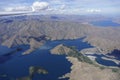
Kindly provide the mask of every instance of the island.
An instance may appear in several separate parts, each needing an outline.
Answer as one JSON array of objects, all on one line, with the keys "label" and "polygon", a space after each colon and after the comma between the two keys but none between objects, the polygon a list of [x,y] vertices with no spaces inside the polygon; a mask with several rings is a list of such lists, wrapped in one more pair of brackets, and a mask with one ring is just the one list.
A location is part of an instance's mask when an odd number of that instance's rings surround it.
[{"label": "island", "polygon": [[35,74],[48,74],[48,71],[39,66],[30,66],[29,69],[29,76],[24,77],[16,79],[19,80],[32,80]]}]

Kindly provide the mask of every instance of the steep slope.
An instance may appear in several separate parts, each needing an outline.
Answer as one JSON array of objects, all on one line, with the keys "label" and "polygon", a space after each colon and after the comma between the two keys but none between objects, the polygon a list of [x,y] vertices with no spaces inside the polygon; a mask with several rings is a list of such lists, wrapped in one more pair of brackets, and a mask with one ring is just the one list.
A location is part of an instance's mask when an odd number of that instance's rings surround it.
[{"label": "steep slope", "polygon": [[87,63],[81,62],[79,62],[76,58],[70,57],[68,57],[68,60],[73,64],[71,68],[71,72],[65,75],[64,77],[69,77],[70,79],[68,80],[119,80],[120,79],[119,74],[119,73],[112,72],[112,70],[110,69],[104,69],[102,70],[98,67],[96,67]]},{"label": "steep slope", "polygon": [[[90,58],[86,56],[73,47],[63,46],[65,45],[61,44],[57,46],[51,50],[51,53],[57,55],[55,54],[60,55],[65,54],[69,62],[70,61],[72,63],[71,70],[71,72],[64,75],[65,76],[59,77],[60,79],[63,78],[69,78],[69,80],[118,80],[120,79],[119,75],[120,73],[120,69],[118,68],[112,68],[105,66],[100,65],[94,61],[90,59],[88,59]],[[115,71],[113,70],[116,69]]]},{"label": "steep slope", "polygon": [[[37,42],[42,43],[41,39],[45,41],[49,39],[52,40],[70,39],[75,39],[85,37],[84,41],[88,42],[92,45],[98,48],[104,53],[108,53],[116,49],[120,50],[120,37],[119,30],[120,32],[120,27],[96,27],[92,25],[87,22],[86,23],[87,19],[82,21],[83,20],[78,21],[74,20],[64,20],[64,17],[61,18],[63,19],[51,19],[51,17],[49,16],[34,16],[30,15],[32,16],[21,16],[15,17],[1,18],[0,21],[0,44],[5,45],[9,47],[18,46],[16,45],[26,44],[28,45],[37,47],[41,45],[41,44],[36,46],[37,45],[31,44],[31,40]],[[66,16],[69,17],[71,16]],[[90,20],[89,18],[88,21]]]}]

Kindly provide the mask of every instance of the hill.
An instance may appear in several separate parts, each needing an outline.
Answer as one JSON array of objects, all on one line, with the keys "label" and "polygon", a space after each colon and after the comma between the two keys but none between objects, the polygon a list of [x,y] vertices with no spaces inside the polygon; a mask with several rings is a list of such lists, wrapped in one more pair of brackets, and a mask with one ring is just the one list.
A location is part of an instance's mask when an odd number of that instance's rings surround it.
[{"label": "hill", "polygon": [[[0,20],[0,44],[10,47],[11,47],[24,44],[26,45],[30,45],[31,47],[31,48],[27,53],[31,52],[32,51],[42,45],[47,40],[54,40],[71,39],[75,39],[85,37],[84,41],[85,41],[96,47],[100,49],[102,53],[109,53],[113,51],[115,49],[120,50],[120,37],[119,30],[120,32],[120,27],[96,27],[89,23],[91,17],[92,20],[93,21],[99,19],[95,19],[95,17],[92,18],[93,17],[77,16],[60,16],[54,15],[56,16],[46,15],[21,15],[23,16],[5,17],[1,17]],[[100,20],[106,19],[107,18],[101,17]],[[37,46],[36,44],[37,42]]]}]

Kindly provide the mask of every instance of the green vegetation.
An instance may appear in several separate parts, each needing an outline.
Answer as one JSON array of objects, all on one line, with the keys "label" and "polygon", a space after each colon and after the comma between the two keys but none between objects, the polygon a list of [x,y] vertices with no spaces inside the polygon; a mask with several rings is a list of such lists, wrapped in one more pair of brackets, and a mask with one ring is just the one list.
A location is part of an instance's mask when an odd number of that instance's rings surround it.
[{"label": "green vegetation", "polygon": [[102,70],[103,70],[107,67],[102,66],[97,66]]},{"label": "green vegetation", "polygon": [[48,74],[48,72],[44,69],[38,66],[31,66],[29,69],[29,73],[30,77],[31,77],[35,76],[33,75],[37,73],[38,74]]},{"label": "green vegetation", "polygon": [[116,68],[112,69],[113,72],[118,72],[118,69],[114,69]]},{"label": "green vegetation", "polygon": [[77,58],[79,61],[84,62],[91,64],[93,64],[95,63],[91,60],[86,56],[85,56],[81,53],[73,46],[72,47],[68,47],[71,49],[69,53],[68,52],[68,56]]},{"label": "green vegetation", "polygon": [[[94,65],[96,67],[98,67],[102,70],[106,69],[107,67],[97,64],[86,56],[81,53],[77,50],[75,46],[70,46],[69,48],[71,49],[68,54],[68,56],[77,58],[79,61],[88,63]],[[120,73],[120,68],[108,68],[112,70],[112,72],[119,73]]]},{"label": "green vegetation", "polygon": [[111,71],[117,73],[120,72],[120,69],[118,68],[111,68],[113,70]]},{"label": "green vegetation", "polygon": [[29,76],[19,78],[16,80],[32,80],[33,76],[36,74],[48,74],[48,71],[39,66],[32,66],[30,67],[29,68]]},{"label": "green vegetation", "polygon": [[33,80],[28,76],[26,77],[24,77],[16,79],[17,80]]},{"label": "green vegetation", "polygon": [[63,55],[65,52],[64,48],[62,47],[59,48],[60,55]]}]

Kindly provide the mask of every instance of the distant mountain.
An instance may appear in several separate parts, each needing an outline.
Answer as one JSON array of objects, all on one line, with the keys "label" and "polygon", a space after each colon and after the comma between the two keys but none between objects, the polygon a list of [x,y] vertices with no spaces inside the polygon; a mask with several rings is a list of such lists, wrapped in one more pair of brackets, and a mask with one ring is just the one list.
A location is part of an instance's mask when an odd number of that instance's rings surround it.
[{"label": "distant mountain", "polygon": [[47,40],[54,40],[71,39],[75,39],[85,37],[84,41],[85,41],[98,48],[104,53],[108,53],[116,49],[120,50],[120,37],[119,30],[120,32],[120,27],[96,27],[89,23],[91,21],[108,19],[110,19],[102,16],[78,16],[68,15],[70,16],[64,15],[25,15],[19,16],[21,15],[17,16],[11,17],[4,17],[0,18],[0,44],[10,47],[16,46],[18,45],[27,44],[31,46],[31,49],[26,53],[28,53],[39,47],[41,45]]}]

